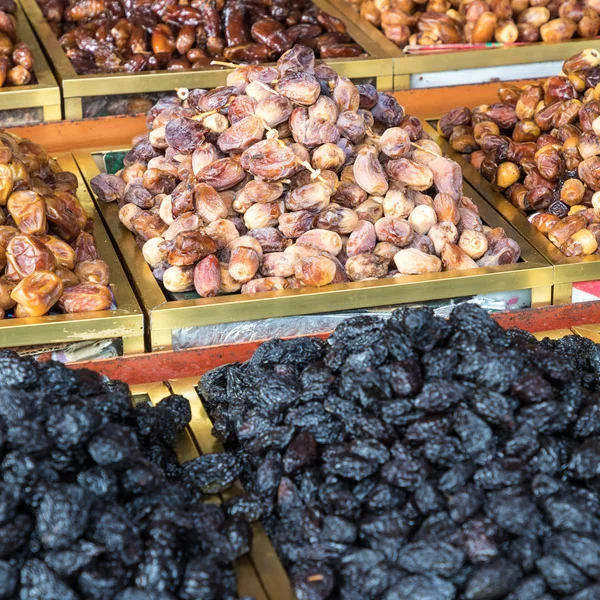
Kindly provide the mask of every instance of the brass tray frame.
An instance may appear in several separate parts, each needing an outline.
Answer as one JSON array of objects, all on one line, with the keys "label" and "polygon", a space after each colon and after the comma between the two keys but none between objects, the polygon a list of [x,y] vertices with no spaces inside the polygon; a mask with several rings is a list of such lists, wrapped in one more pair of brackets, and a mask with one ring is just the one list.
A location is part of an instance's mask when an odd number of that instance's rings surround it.
[{"label": "brass tray frame", "polygon": [[[400,57],[394,58],[394,90],[410,89],[411,75],[426,73],[506,66],[512,66],[544,62],[561,61],[590,47],[600,49],[600,39],[576,39],[563,42],[547,43],[543,41],[522,46],[506,47],[478,50],[438,53],[423,55],[409,55],[402,52]],[[345,0],[330,0],[339,3]]]},{"label": "brass tray frame", "polygon": [[[152,351],[172,348],[172,333],[174,329],[277,317],[294,316],[418,302],[495,292],[531,289],[533,306],[543,306],[551,303],[552,267],[532,246],[467,184],[464,190],[479,207],[484,221],[494,227],[500,226],[521,245],[523,261],[513,265],[404,277],[399,280],[388,279],[331,285],[320,288],[306,288],[248,295],[237,294],[206,299],[169,301],[153,276],[133,236],[119,221],[117,204],[97,201],[98,206],[127,270],[147,318],[147,330]],[[75,152],[74,156],[87,183],[100,172],[92,154],[84,152]]]},{"label": "brass tray frame", "polygon": [[0,88],[0,112],[4,111],[28,108],[42,108],[42,121],[54,121],[61,120],[62,113],[60,89],[33,31],[21,7],[18,3],[15,16],[18,40],[27,43],[32,52],[34,59],[34,72],[37,83],[21,86],[10,86]]},{"label": "brass tray frame", "polygon": [[[216,67],[208,67],[204,70],[189,70],[176,72],[158,71],[132,74],[120,73],[78,75],[64,52],[35,0],[19,0],[51,63],[62,89],[65,119],[74,120],[83,118],[82,98],[87,97],[173,91],[178,87],[197,88],[210,88],[226,84],[227,75],[233,70]],[[312,0],[318,7],[343,20],[352,38],[363,47],[369,57],[325,61],[341,75],[351,78],[376,78],[378,90],[390,90],[393,86],[393,56],[398,56],[398,48],[379,31],[357,15],[349,15],[347,10],[341,11],[326,0]]]},{"label": "brass tray frame", "polygon": [[[192,412],[192,419],[185,431],[177,436],[175,450],[179,459],[182,463],[203,454],[224,452],[223,446],[212,434],[212,425],[196,389],[199,377],[190,377],[182,379],[175,379],[164,382],[134,385],[130,386],[131,394],[147,396],[154,406],[171,393],[182,395],[190,401]],[[253,523],[252,528],[253,540],[249,555],[237,560],[235,566],[238,579],[238,592],[240,596],[249,595],[258,600],[296,600],[286,573],[261,523]],[[218,502],[243,494],[243,489],[240,482],[236,480],[232,487],[218,496],[207,497],[207,501]]]},{"label": "brass tray frame", "polygon": [[86,212],[93,222],[93,231],[100,256],[109,264],[111,276],[111,287],[118,307],[112,310],[73,314],[47,315],[40,317],[0,319],[0,348],[28,346],[53,345],[63,343],[118,338],[122,339],[124,355],[144,352],[144,321],[143,314],[112,245],[108,234],[89,194],[85,183],[71,154],[61,154],[56,157],[61,167],[76,174],[79,182],[78,197]]},{"label": "brass tray frame", "polygon": [[522,234],[535,249],[553,266],[554,272],[553,297],[553,304],[567,304],[572,302],[573,283],[596,280],[600,279],[600,254],[581,257],[567,257],[543,234],[536,229],[528,220],[524,212],[513,205],[497,190],[459,153],[453,150],[448,142],[440,136],[431,124],[424,122],[425,130],[443,149],[454,160],[461,166],[465,178],[492,207],[518,231]]}]

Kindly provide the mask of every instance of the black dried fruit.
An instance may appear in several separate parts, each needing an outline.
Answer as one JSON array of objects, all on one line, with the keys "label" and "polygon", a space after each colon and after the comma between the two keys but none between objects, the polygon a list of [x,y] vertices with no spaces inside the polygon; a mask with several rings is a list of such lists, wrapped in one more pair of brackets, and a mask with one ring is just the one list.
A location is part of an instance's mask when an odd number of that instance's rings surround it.
[{"label": "black dried fruit", "polygon": [[[236,462],[247,495],[227,501],[227,512],[262,522],[286,568],[298,599],[356,600],[597,600],[600,575],[600,412],[597,407],[600,389],[598,345],[575,337],[538,342],[526,332],[502,330],[482,309],[468,303],[458,306],[447,321],[434,316],[430,309],[399,309],[387,320],[369,315],[345,320],[325,343],[313,340],[272,340],[261,347],[247,363],[220,367],[204,376],[199,385],[216,434]],[[376,108],[383,119],[392,105]]]}]

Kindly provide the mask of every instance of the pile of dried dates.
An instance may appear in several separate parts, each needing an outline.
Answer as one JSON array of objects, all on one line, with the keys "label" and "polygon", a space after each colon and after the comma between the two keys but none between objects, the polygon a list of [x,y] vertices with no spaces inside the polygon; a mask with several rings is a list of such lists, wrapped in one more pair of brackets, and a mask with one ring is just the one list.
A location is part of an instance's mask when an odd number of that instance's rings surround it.
[{"label": "pile of dried dates", "polygon": [[58,163],[39,145],[0,130],[0,317],[38,317],[57,309],[65,313],[108,310],[114,302],[109,283],[110,277],[108,264],[100,258],[91,230],[92,224],[77,197],[78,179],[73,173],[63,171]]},{"label": "pile of dried dates", "polygon": [[[192,418],[189,400],[176,394],[166,398],[155,407],[144,405],[134,410],[127,384],[109,380],[89,370],[72,370],[53,360],[42,364],[1,349],[0,354],[0,576],[0,598],[7,600],[228,600],[238,599],[233,561],[249,551],[252,530],[243,519],[229,515],[220,505],[205,502],[204,492],[224,456],[209,454],[179,465],[173,446]],[[221,469],[221,483],[231,480],[226,469]]]},{"label": "pile of dried dates", "polygon": [[196,291],[202,298],[236,292],[248,293],[462,269],[515,263],[520,257],[519,245],[500,228],[492,229],[482,224],[476,204],[462,194],[463,180],[459,164],[442,156],[439,146],[424,136],[420,120],[407,115],[395,99],[369,85],[356,85],[324,65],[316,65],[313,50],[297,45],[283,55],[275,67],[239,67],[229,76],[228,85],[212,90],[184,90],[185,100],[160,101],[148,115],[149,133],[139,136],[125,159],[125,168],[117,175],[101,174],[92,180],[92,188],[102,201],[118,201],[120,221],[135,235],[157,279],[171,292]]},{"label": "pile of dried dates", "polygon": [[595,38],[600,30],[600,2],[596,0],[545,0],[541,1],[527,0],[347,0],[359,10],[362,17],[383,30],[386,36],[399,46],[414,45],[424,46],[446,44],[499,42],[508,43],[561,42],[575,37],[584,38]]},{"label": "pile of dried dates", "polygon": [[34,60],[33,55],[27,43],[19,41],[16,26],[16,19],[14,15],[16,11],[16,4],[14,0],[1,0],[0,5],[0,87],[7,86],[17,86],[26,85],[33,82],[33,74]]},{"label": "pile of dried dates", "polygon": [[237,499],[229,510],[250,520],[261,519],[290,575],[298,599],[327,600],[599,600],[600,592],[600,346],[577,336],[539,342],[522,330],[503,330],[480,308],[464,303],[445,321],[428,309],[400,309],[387,321],[371,316],[350,319],[338,327],[326,343],[310,337],[266,342],[249,361],[221,367],[203,376],[199,386],[216,434],[242,463],[241,478],[248,495]]},{"label": "pile of dried dates", "polygon": [[499,188],[516,207],[532,213],[529,221],[568,257],[597,253],[600,240],[600,50],[587,49],[565,61],[561,74],[522,88],[510,85],[499,88],[499,103],[479,106],[471,111],[467,108],[455,108],[442,117],[438,124],[438,132],[448,139],[455,151],[470,155],[470,160],[483,176]]},{"label": "pile of dried dates", "polygon": [[272,62],[298,42],[309,46],[323,58],[348,58],[364,55],[363,49],[350,38],[341,20],[319,9],[309,0],[274,0],[266,2],[255,0],[192,0],[188,2],[173,0],[38,0],[44,15],[59,37],[60,43],[78,74],[163,70],[206,69],[215,59],[248,64]]}]

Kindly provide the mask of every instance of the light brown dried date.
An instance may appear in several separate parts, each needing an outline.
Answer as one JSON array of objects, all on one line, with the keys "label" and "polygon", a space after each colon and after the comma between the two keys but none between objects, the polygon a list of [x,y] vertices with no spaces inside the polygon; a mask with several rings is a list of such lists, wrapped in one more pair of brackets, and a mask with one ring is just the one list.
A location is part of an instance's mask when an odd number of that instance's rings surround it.
[{"label": "light brown dried date", "polygon": [[242,154],[241,163],[242,179],[243,177],[243,168],[256,176],[264,179],[268,181],[276,181],[290,177],[300,168],[297,158],[293,151],[287,146],[282,147],[274,140],[264,140],[252,146]]},{"label": "light brown dried date", "polygon": [[[380,196],[386,193],[389,186],[383,168],[377,158],[377,151],[372,147],[365,147],[360,150],[354,163],[353,172],[356,183],[368,194]],[[394,172],[400,174],[401,168],[400,164]],[[407,173],[409,169],[404,169],[403,174]],[[431,186],[431,181],[428,186],[421,189],[426,189]],[[395,177],[398,181],[405,182]],[[388,172],[390,167],[388,162]],[[406,174],[406,179],[410,176]],[[413,176],[413,181],[417,178]],[[406,161],[408,159],[399,159]]]},{"label": "light brown dried date", "polygon": [[158,215],[146,211],[142,211],[131,220],[131,225],[135,234],[145,241],[154,237],[161,237],[166,231],[168,227],[161,219]]},{"label": "light brown dried date", "polygon": [[8,263],[8,269],[6,275],[9,279],[16,280],[20,280],[37,271],[53,271],[57,265],[53,254],[43,243],[33,236],[25,234],[19,234],[11,239],[6,249],[6,255]]},{"label": "light brown dried date", "polygon": [[234,124],[225,131],[219,136],[218,145],[222,152],[228,153],[231,152],[242,152],[254,144],[262,139],[265,130],[263,120],[257,116],[248,116]]},{"label": "light brown dried date", "polygon": [[295,278],[304,285],[314,287],[319,287],[327,285],[332,282],[336,274],[336,266],[334,262],[328,258],[321,256],[315,256],[313,257],[305,257],[299,260],[295,269]]},{"label": "light brown dried date", "polygon": [[[230,158],[224,158],[215,161],[199,170],[196,174],[197,181],[211,186],[218,191],[226,190],[234,186],[244,179],[245,175],[243,165],[239,162]],[[242,164],[244,159],[242,154]]]},{"label": "light brown dried date", "polygon": [[213,255],[209,255],[197,263],[194,269],[193,276],[194,287],[196,291],[201,297],[208,298],[216,296],[219,292],[221,287],[221,271],[218,259]]},{"label": "light brown dried date", "polygon": [[54,255],[56,267],[62,267],[71,270],[75,269],[76,257],[75,251],[69,244],[57,237],[48,235],[40,235],[36,238],[43,243],[52,253]]},{"label": "light brown dried date", "polygon": [[35,192],[31,191],[15,191],[8,197],[7,208],[17,227],[23,233],[33,235],[42,234],[46,232],[47,227],[46,222],[45,203],[41,196]]},{"label": "light brown dried date", "polygon": [[363,253],[349,257],[345,265],[345,269],[351,281],[360,281],[365,279],[382,278],[386,276],[388,272],[389,261],[382,256],[372,253]]},{"label": "light brown dried date", "polygon": [[47,313],[50,309],[59,299],[63,293],[64,287],[61,279],[54,273],[50,271],[37,271],[22,279],[12,291],[11,297],[18,305],[19,310],[22,316],[38,317]]},{"label": "light brown dried date", "polygon": [[594,192],[600,191],[600,156],[594,156],[582,161],[578,167],[578,174],[581,180]]},{"label": "light brown dried date", "polygon": [[95,259],[97,260],[83,261],[78,263],[75,267],[74,272],[80,283],[87,283],[98,284],[108,286],[110,279],[110,271],[107,263],[100,259]]},{"label": "light brown dried date", "polygon": [[111,307],[113,300],[112,294],[109,287],[97,284],[91,284],[80,284],[66,288],[63,293],[58,302],[60,309],[67,313],[78,313],[94,311],[103,311],[107,310]]},{"label": "light brown dried date", "polygon": [[216,252],[217,246],[213,239],[197,230],[183,231],[175,237],[169,251],[167,260],[170,265],[183,267],[193,265],[205,257]]},{"label": "light brown dried date", "polygon": [[202,218],[205,222],[210,223],[217,220],[226,218],[228,214],[227,206],[221,197],[214,188],[207,184],[203,183],[198,183],[194,188],[194,209],[197,215]]},{"label": "light brown dried date", "polygon": [[311,229],[315,213],[308,210],[298,210],[296,211],[282,214],[279,218],[279,228],[286,237],[290,239],[294,239],[299,237]]},{"label": "light brown dried date", "polygon": [[316,216],[313,222],[314,227],[318,229],[325,229],[333,231],[341,235],[345,235],[350,234],[354,231],[358,224],[358,217],[355,211],[348,208],[335,205],[330,205]]}]

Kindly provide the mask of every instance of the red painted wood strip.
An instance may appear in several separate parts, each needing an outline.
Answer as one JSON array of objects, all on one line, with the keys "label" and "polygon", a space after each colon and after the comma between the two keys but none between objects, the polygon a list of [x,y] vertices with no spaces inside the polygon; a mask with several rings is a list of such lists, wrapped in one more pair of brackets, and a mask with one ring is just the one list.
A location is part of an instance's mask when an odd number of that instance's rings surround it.
[{"label": "red painted wood strip", "polygon": [[[262,342],[244,343],[186,350],[177,352],[164,352],[81,363],[71,365],[76,368],[89,368],[102,373],[111,378],[123,380],[129,384],[136,384],[184,377],[199,376],[207,371],[227,363],[246,361]],[[521,328],[530,332],[544,331],[600,323],[600,301],[571,305],[558,306],[494,314],[493,318],[504,328]],[[326,338],[329,334],[321,334],[316,337]]]}]

